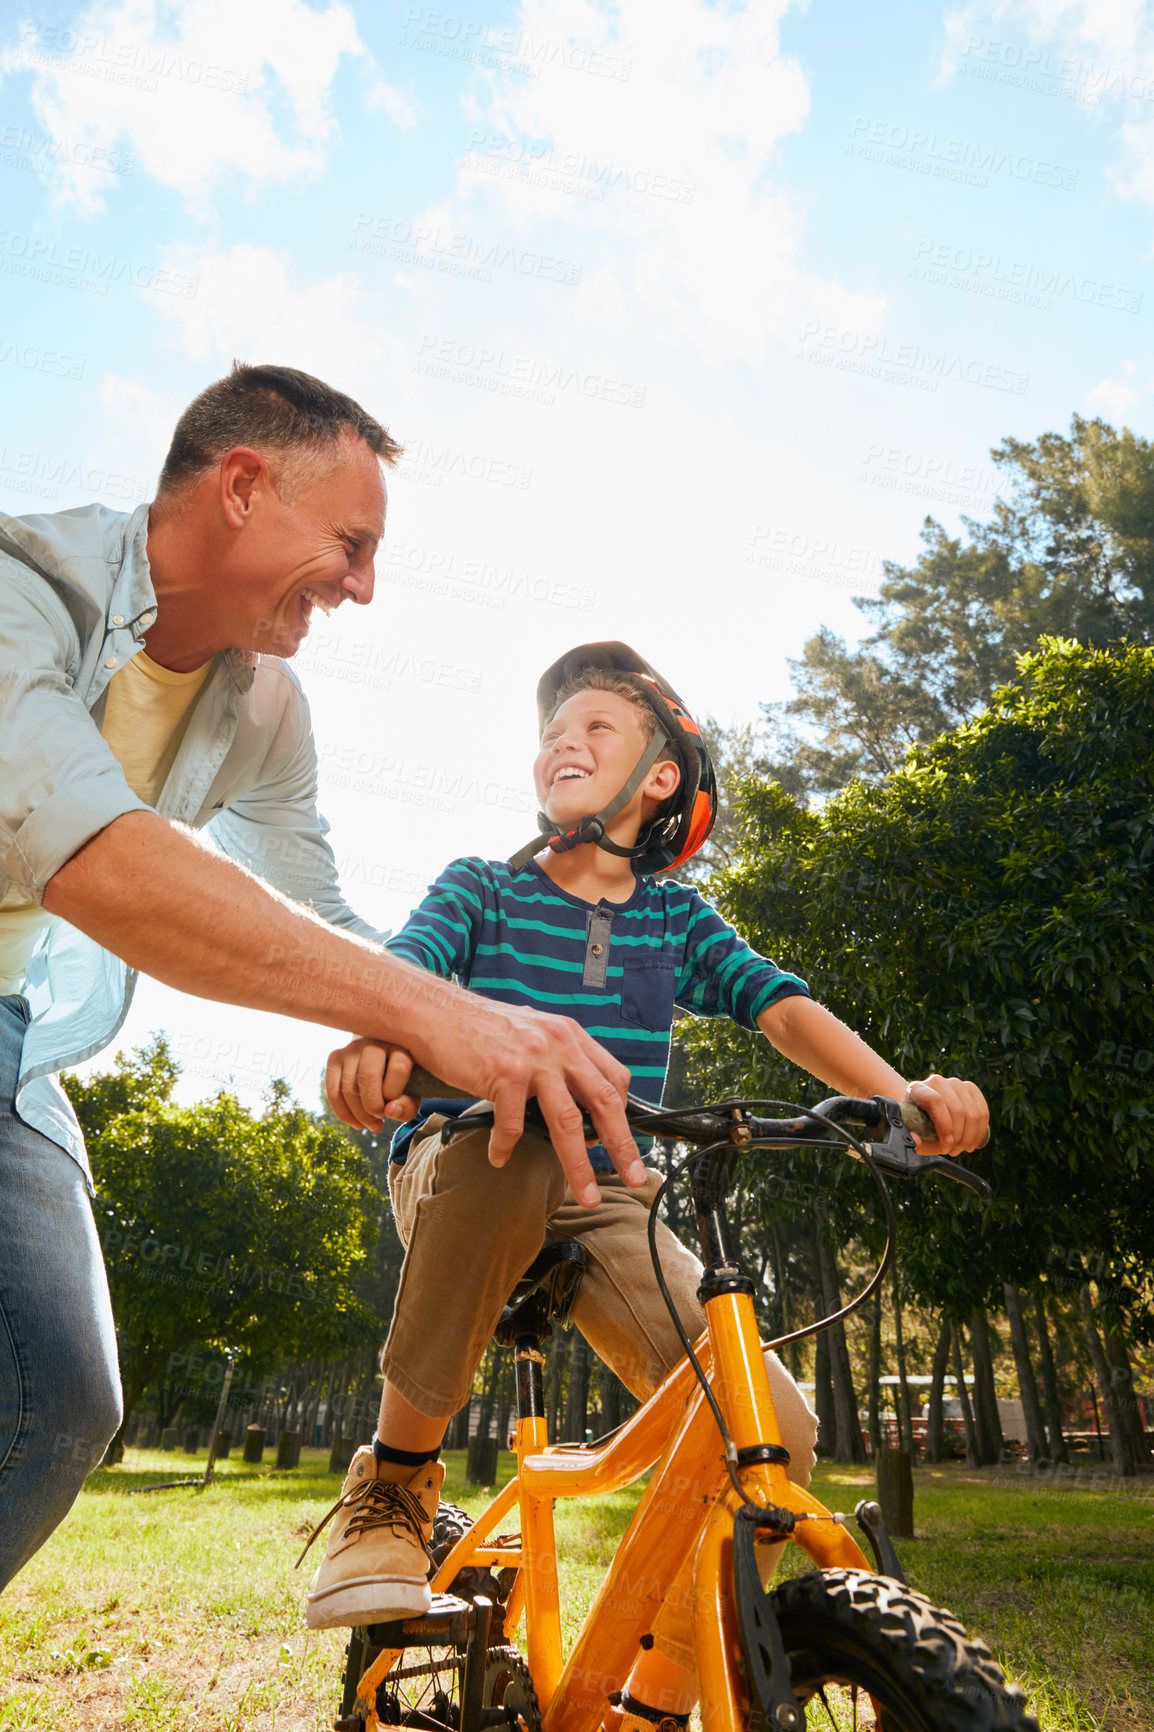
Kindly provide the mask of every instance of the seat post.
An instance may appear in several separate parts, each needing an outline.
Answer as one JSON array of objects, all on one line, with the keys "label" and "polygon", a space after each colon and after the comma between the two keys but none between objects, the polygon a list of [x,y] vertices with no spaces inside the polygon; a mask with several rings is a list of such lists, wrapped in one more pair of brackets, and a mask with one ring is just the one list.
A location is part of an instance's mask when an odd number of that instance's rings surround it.
[{"label": "seat post", "polygon": [[515,1358],[517,1385],[517,1410],[519,1420],[545,1419],[543,1380],[544,1355],[537,1335],[518,1336],[515,1347]]}]

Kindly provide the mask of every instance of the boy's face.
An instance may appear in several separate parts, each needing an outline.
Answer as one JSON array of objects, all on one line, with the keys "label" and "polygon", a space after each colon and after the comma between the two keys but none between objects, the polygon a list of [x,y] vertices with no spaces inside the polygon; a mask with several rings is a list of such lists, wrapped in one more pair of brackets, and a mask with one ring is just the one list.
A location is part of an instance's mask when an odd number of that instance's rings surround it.
[{"label": "boy's face", "polygon": [[[646,735],[635,705],[615,692],[591,690],[576,693],[561,706],[543,733],[541,747],[534,764],[534,785],[541,810],[561,829],[573,826],[581,817],[597,812],[620,791],[646,748]],[[640,821],[646,800],[664,800],[676,789],[679,774],[676,764],[662,760],[652,768],[642,786],[620,816]]]}]

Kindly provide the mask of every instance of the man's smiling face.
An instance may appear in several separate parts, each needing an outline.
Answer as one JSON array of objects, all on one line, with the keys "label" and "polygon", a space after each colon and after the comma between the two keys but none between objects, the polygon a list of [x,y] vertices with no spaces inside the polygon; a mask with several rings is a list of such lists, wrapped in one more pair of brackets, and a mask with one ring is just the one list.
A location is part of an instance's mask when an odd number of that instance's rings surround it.
[{"label": "man's smiling face", "polygon": [[235,646],[287,658],[300,650],[315,610],[329,613],[347,599],[364,606],[373,598],[375,554],[385,528],[386,494],[379,460],[364,441],[351,435],[344,437],[332,468],[324,468],[320,478],[289,494],[290,504],[266,481],[252,501],[256,509],[240,550],[239,585],[226,605],[236,608]]}]

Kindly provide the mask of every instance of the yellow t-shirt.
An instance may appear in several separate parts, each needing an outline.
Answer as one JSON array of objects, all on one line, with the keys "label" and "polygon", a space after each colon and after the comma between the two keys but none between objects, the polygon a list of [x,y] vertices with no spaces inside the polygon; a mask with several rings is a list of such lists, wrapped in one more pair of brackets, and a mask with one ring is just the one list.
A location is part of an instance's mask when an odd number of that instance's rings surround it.
[{"label": "yellow t-shirt", "polygon": [[[109,681],[101,733],[123,769],[129,787],[148,805],[154,807],[181,746],[196,700],[211,671],[212,661],[188,673],[173,672],[152,661],[144,651],[140,651]],[[0,903],[0,996],[20,992],[29,960],[52,917],[37,902],[28,900],[13,886]]]},{"label": "yellow t-shirt", "polygon": [[175,672],[157,664],[141,650],[109,681],[101,733],[120,764],[130,788],[149,806],[155,806],[186,732],[194,704],[210,673],[212,661],[190,672]]}]

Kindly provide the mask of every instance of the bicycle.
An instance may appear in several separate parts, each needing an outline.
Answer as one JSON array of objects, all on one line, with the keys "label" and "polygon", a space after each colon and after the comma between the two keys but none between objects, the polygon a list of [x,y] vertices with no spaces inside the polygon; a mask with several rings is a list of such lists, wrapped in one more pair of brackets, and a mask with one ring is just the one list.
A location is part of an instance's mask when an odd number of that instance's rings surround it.
[{"label": "bicycle", "polygon": [[[888,1238],[878,1270],[855,1301],[782,1340],[814,1333],[859,1308],[883,1280],[893,1256],[896,1218],[883,1174],[945,1173],[987,1199],[987,1182],[946,1157],[919,1155],[909,1129],[932,1136],[930,1121],[917,1108],[885,1099],[832,1098],[811,1109],[770,1101],[730,1099],[706,1108],[658,1109],[629,1097],[630,1126],[690,1145],[691,1152],[662,1184],[649,1219],[653,1266],[687,1354],[652,1397],[617,1431],[589,1445],[548,1446],[543,1395],[543,1343],[572,1306],[585,1255],[578,1246],[553,1246],[536,1258],[505,1307],[495,1339],[514,1350],[517,1374],[516,1474],[476,1520],[443,1504],[433,1530],[432,1610],[426,1617],[357,1629],[350,1634],[338,1732],[372,1732],[392,1724],[464,1732],[505,1724],[529,1732],[599,1732],[641,1652],[656,1679],[663,1663],[652,1633],[686,1558],[694,1559],[687,1593],[704,1732],[798,1732],[811,1723],[837,1727],[829,1692],[858,1728],[858,1706],[870,1699],[880,1732],[1039,1732],[1020,1688],[1009,1685],[984,1644],[969,1637],[955,1618],[906,1586],[877,1504],[864,1500],[854,1511],[874,1567],[838,1515],[789,1480],[754,1311],[752,1286],[735,1253],[724,1201],[736,1160],[754,1150],[841,1146],[867,1166],[883,1198]],[[567,1658],[563,1655],[553,1510],[557,1498],[606,1495],[653,1468],[650,1480]],[[695,1345],[686,1338],[662,1277],[654,1236],[658,1206],[670,1185],[688,1169],[705,1269],[700,1290],[708,1330]],[[769,1547],[775,1564],[789,1540],[799,1544],[818,1568],[767,1590],[761,1582]],[[417,1071],[411,1091],[448,1097],[458,1092]],[[511,1644],[524,1618],[526,1655]],[[516,1509],[520,1531],[498,1531]],[[475,1111],[462,1128],[474,1130],[487,1116]]]}]

